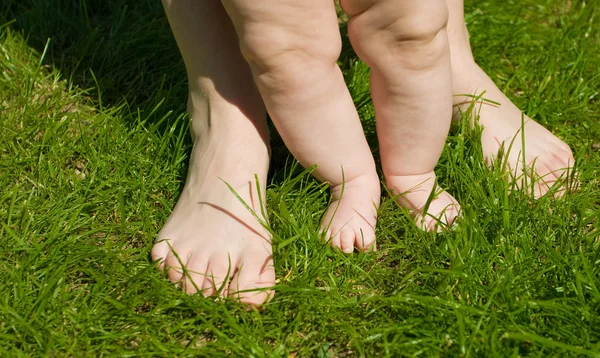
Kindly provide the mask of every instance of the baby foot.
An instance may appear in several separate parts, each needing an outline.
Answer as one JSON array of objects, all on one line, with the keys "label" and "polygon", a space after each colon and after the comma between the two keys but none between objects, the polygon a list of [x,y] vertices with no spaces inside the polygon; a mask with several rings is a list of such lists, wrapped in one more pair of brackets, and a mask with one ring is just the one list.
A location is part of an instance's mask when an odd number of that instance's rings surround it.
[{"label": "baby foot", "polygon": [[[498,103],[494,104],[485,101],[475,104],[473,112],[474,117],[480,116],[479,123],[483,126],[482,139],[482,148],[486,163],[491,164],[498,155],[499,149],[503,149],[512,178],[517,186],[522,186],[524,175],[530,180],[526,191],[531,191],[531,182],[534,182],[533,191],[536,198],[543,196],[558,182],[561,187],[555,188],[558,196],[564,192],[564,180],[575,161],[570,147],[538,123],[526,116],[522,117],[522,113],[498,88],[486,73],[478,65],[467,60],[467,64],[453,64],[454,94],[478,95]],[[454,102],[456,110],[455,115],[460,111],[467,111],[474,99],[466,96],[456,96]],[[523,132],[525,147],[522,139]]]},{"label": "baby foot", "polygon": [[168,270],[168,276],[172,281],[180,284],[185,291],[191,294],[199,292],[206,296],[220,295],[233,297],[248,305],[259,305],[273,297],[273,291],[247,291],[274,286],[275,282],[270,236],[257,219],[230,190],[227,182],[263,222],[266,218],[261,213],[261,200],[264,205],[264,198],[259,197],[254,178],[255,173],[259,176],[261,189],[264,194],[268,162],[268,152],[263,143],[256,143],[234,140],[235,136],[221,134],[205,140],[197,141],[192,152],[187,181],[180,198],[168,221],[158,235],[158,239],[152,250],[152,260],[160,260],[159,268]]},{"label": "baby foot", "polygon": [[460,213],[460,207],[456,200],[449,194],[438,187],[436,183],[436,176],[434,172],[419,175],[395,176],[386,176],[386,184],[388,188],[396,198],[397,203],[410,211],[418,227],[427,231],[439,231],[452,225]]},{"label": "baby foot", "polygon": [[360,176],[348,181],[343,185],[338,185],[330,187],[331,197],[331,202],[321,222],[326,237],[334,247],[341,249],[345,253],[352,253],[356,249],[360,251],[375,250],[375,231],[377,211],[380,201],[380,183],[377,174],[373,173]]}]

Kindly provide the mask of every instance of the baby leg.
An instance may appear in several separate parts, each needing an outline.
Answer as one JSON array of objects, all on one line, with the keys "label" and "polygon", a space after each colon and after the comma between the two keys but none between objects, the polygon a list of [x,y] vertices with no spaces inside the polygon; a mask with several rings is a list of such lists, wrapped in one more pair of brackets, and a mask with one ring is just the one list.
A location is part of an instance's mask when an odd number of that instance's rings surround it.
[{"label": "baby leg", "polygon": [[[273,292],[236,292],[245,290],[274,286],[275,280],[269,234],[231,192],[225,182],[232,186],[237,192],[262,219],[260,203],[265,197],[259,197],[254,177],[258,176],[262,193],[264,193],[269,160],[268,133],[264,106],[256,89],[249,69],[239,50],[234,29],[220,2],[212,0],[164,0],[164,6],[187,69],[189,85],[188,109],[191,121],[191,132],[194,143],[185,187],[170,217],[160,232],[151,257],[162,262],[158,267],[166,269],[171,280],[182,284],[182,288],[190,294],[200,290],[205,296],[213,295],[220,290],[222,296],[233,295],[246,304],[259,305],[269,298]],[[188,272],[184,276],[184,266]],[[228,278],[233,278],[230,285]]]},{"label": "baby leg", "polygon": [[[508,155],[508,162],[517,184],[522,183],[519,179],[525,173],[531,176],[531,171],[525,169],[532,166],[536,176],[541,178],[534,187],[534,195],[538,197],[543,195],[558,182],[564,184],[558,179],[563,178],[573,166],[575,161],[570,147],[538,123],[526,116],[524,128],[524,147],[521,139],[522,113],[502,92],[485,72],[475,63],[470,47],[469,36],[464,19],[464,0],[447,0],[450,13],[448,29],[452,59],[453,84],[455,97],[454,102],[457,115],[471,107],[474,98],[457,95],[479,95],[485,92],[483,97],[495,101],[501,105],[484,102],[476,104],[473,116],[479,116],[479,123],[483,126],[482,141],[483,153],[487,162],[491,163],[501,147],[507,150],[512,141],[512,147]],[[564,192],[563,188],[558,187],[558,194]],[[523,150],[526,154],[523,162]]]},{"label": "baby leg", "polygon": [[[341,6],[350,17],[348,30],[350,39],[357,53],[371,68],[371,86],[377,121],[377,128],[383,169],[387,186],[398,198],[399,203],[413,211],[420,226],[432,231],[440,224],[451,224],[459,212],[459,206],[451,195],[437,189],[434,169],[443,148],[451,124],[452,92],[450,57],[446,29],[448,10],[444,0],[341,0]],[[426,208],[430,195],[434,195],[433,199]]]},{"label": "baby leg", "polygon": [[240,42],[242,52],[249,64],[256,83],[271,117],[286,144],[292,153],[303,166],[319,165],[314,173],[317,179],[330,183],[333,201],[322,221],[334,246],[340,247],[344,252],[352,252],[355,247],[361,250],[369,248],[374,242],[375,210],[380,198],[380,186],[373,159],[368,146],[356,111],[340,70],[336,63],[341,49],[341,40],[333,1],[313,0],[224,0],[223,3],[235,26]]}]

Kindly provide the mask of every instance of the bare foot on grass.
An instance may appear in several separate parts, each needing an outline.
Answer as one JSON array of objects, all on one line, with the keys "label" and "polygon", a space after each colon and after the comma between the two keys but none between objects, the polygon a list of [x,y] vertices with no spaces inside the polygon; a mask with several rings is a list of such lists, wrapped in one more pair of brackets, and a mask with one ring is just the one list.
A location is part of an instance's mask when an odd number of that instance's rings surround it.
[{"label": "bare foot on grass", "polygon": [[[207,296],[233,297],[243,303],[258,306],[272,297],[274,292],[262,289],[275,285],[275,280],[270,235],[261,224],[267,219],[261,214],[261,202],[264,208],[265,181],[268,165],[268,153],[262,142],[254,143],[250,141],[241,143],[231,136],[219,135],[197,141],[192,153],[187,181],[181,196],[169,219],[159,234],[157,242],[152,251],[152,259],[160,261],[159,268],[167,270],[169,278],[189,293],[200,293]],[[260,197],[254,179],[255,173],[259,177],[262,197]],[[258,220],[239,199],[243,200],[257,216]],[[231,189],[237,193],[238,199]]]},{"label": "bare foot on grass", "polygon": [[504,153],[507,170],[516,185],[527,184],[527,188],[521,188],[539,198],[552,190],[556,197],[562,195],[566,189],[566,179],[575,163],[571,148],[541,125],[523,114],[496,85],[492,80],[476,63],[472,54],[468,32],[464,19],[464,0],[447,0],[450,16],[448,27],[448,34],[452,59],[452,68],[455,118],[460,117],[460,112],[473,111],[471,118],[479,120],[479,124],[483,126],[482,139],[483,154],[487,163],[492,164],[498,156],[500,150]]},{"label": "bare foot on grass", "polygon": [[341,185],[331,187],[331,202],[322,220],[322,225],[326,239],[330,240],[331,244],[346,253],[353,253],[355,248],[360,251],[376,250],[375,239],[375,229],[380,198],[380,182],[376,173],[360,176]]},{"label": "bare foot on grass", "polygon": [[533,191],[534,196],[538,198],[548,193],[553,186],[557,185],[554,192],[557,197],[565,192],[565,181],[574,165],[575,161],[570,147],[537,122],[526,116],[503,94],[485,72],[474,63],[457,65],[454,68],[454,92],[458,94],[470,94],[474,97],[460,96],[455,96],[455,104],[457,111],[473,110],[473,118],[479,118],[479,124],[483,126],[482,139],[482,147],[485,160],[489,164],[493,164],[500,150],[504,153],[508,172],[519,188],[525,183],[528,188],[520,188],[528,192]]},{"label": "bare foot on grass", "polygon": [[460,213],[460,207],[456,200],[449,194],[437,186],[435,173],[431,172],[423,175],[391,176],[386,177],[386,183],[389,189],[396,198],[398,203],[410,211],[418,227],[427,231],[439,231],[446,229],[452,225]]}]

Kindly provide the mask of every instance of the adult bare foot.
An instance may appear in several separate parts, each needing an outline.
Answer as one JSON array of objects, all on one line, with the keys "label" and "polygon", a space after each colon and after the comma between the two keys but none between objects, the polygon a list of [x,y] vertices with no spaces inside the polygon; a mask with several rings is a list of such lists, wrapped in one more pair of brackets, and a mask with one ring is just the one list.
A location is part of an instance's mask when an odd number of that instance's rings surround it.
[{"label": "adult bare foot", "polygon": [[[534,183],[533,188],[528,185],[527,191],[533,190],[536,198],[544,195],[558,182],[562,185],[575,161],[570,147],[541,125],[525,115],[502,93],[485,72],[474,63],[469,65],[455,65],[454,70],[455,82],[454,86],[456,94],[482,94],[483,98],[499,103],[499,105],[484,101],[476,104],[473,108],[473,118],[479,117],[479,124],[483,126],[482,139],[482,145],[483,153],[487,163],[492,163],[502,147],[512,177],[517,185],[521,186],[523,182],[523,175],[529,177],[527,183]],[[455,101],[456,107],[463,111],[470,109],[473,97],[456,96]],[[555,193],[559,195],[564,192],[564,188],[559,187]]]},{"label": "adult bare foot", "polygon": [[180,198],[167,222],[159,234],[157,242],[152,251],[152,260],[160,260],[160,268],[167,269],[169,278],[174,282],[180,282],[187,293],[201,292],[205,297],[219,294],[223,297],[233,295],[245,304],[258,305],[269,299],[273,292],[267,291],[243,292],[273,286],[275,282],[270,235],[256,218],[230,190],[229,185],[263,222],[267,219],[262,216],[261,204],[264,209],[264,197],[259,197],[255,182],[254,175],[258,175],[261,193],[265,194],[265,179],[267,174],[269,158],[267,149],[262,141],[243,140],[233,135],[233,133],[211,133],[196,141],[191,158],[187,181]]},{"label": "adult bare foot", "polygon": [[[523,114],[504,94],[491,79],[474,61],[469,42],[469,35],[464,22],[463,0],[446,0],[451,14],[448,30],[452,59],[453,84],[455,116],[473,107],[473,118],[479,117],[479,123],[483,126],[482,141],[483,153],[488,163],[492,163],[502,148],[507,157],[507,162],[516,184],[520,186],[524,175],[529,177],[527,191],[530,191],[532,179],[535,184],[533,188],[535,197],[543,196],[556,184],[555,193],[559,195],[564,192],[564,180],[575,161],[570,147],[538,123]],[[498,104],[484,101],[480,101],[471,107],[474,97],[460,95],[469,95],[477,97],[479,95]]]},{"label": "adult bare foot", "polygon": [[[233,297],[248,305],[260,305],[274,295],[271,290],[255,290],[273,286],[275,282],[270,236],[259,221],[266,221],[261,206],[265,198],[259,196],[255,183],[255,174],[259,179],[259,186],[264,196],[269,160],[269,135],[266,123],[266,112],[247,65],[239,51],[237,37],[221,2],[209,0],[163,0],[163,4],[186,66],[189,88],[188,112],[191,118],[191,132],[194,143],[185,186],[173,212],[160,233],[152,252],[152,259],[160,261],[159,268],[168,270],[169,278],[189,293],[201,292],[205,296],[217,295]],[[258,217],[258,220],[232,192],[228,184]]]}]

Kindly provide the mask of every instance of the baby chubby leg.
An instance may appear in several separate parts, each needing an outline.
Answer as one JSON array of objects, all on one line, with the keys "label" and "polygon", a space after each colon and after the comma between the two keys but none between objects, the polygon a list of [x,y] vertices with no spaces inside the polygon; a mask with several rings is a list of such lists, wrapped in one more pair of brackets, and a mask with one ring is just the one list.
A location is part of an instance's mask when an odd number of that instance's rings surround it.
[{"label": "baby chubby leg", "polygon": [[[341,6],[350,17],[348,30],[350,39],[357,53],[371,68],[371,86],[377,121],[377,128],[383,169],[387,186],[398,198],[398,202],[412,211],[421,227],[433,231],[439,224],[446,225],[452,223],[459,211],[459,206],[451,195],[437,189],[434,168],[440,156],[450,127],[452,111],[452,84],[450,58],[446,28],[448,12],[445,0],[341,0]],[[426,209],[430,195],[435,196]]]},{"label": "baby chubby leg", "polygon": [[333,1],[315,0],[224,0],[223,3],[235,26],[240,42],[241,50],[249,64],[256,83],[269,113],[281,136],[292,153],[303,166],[319,165],[314,173],[317,179],[330,183],[333,202],[323,219],[323,226],[334,245],[349,253],[356,248],[360,250],[369,248],[375,241],[374,230],[377,206],[380,198],[380,186],[373,159],[368,146],[356,111],[340,70],[336,63],[341,49],[341,40]]},{"label": "baby chubby leg", "polygon": [[268,131],[264,106],[253,81],[250,71],[239,50],[234,29],[220,2],[213,0],[164,0],[164,7],[185,63],[189,82],[188,108],[194,145],[191,155],[186,183],[174,210],[159,234],[157,242],[152,250],[152,259],[161,261],[159,267],[167,270],[170,280],[181,283],[182,288],[190,294],[199,291],[206,296],[215,295],[218,291],[223,296],[230,295],[249,305],[259,305],[271,297],[274,292],[249,290],[274,286],[275,279],[269,234],[228,188],[227,182],[249,206],[263,219],[260,208],[265,197],[259,197],[254,178],[258,175],[260,188],[264,194],[269,161]]}]

